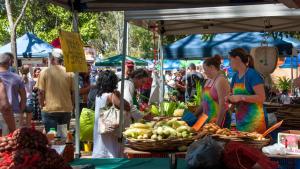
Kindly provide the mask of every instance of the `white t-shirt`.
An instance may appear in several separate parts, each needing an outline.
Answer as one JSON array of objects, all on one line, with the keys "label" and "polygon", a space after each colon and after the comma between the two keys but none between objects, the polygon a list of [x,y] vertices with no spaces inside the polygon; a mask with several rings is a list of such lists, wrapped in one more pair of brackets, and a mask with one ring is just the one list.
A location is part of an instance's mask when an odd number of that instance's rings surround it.
[{"label": "white t-shirt", "polygon": [[[135,119],[141,119],[143,116],[138,109],[133,103],[133,99],[135,92],[135,88],[133,82],[129,80],[125,80],[124,83],[124,100],[126,100],[130,105],[130,109],[131,117]],[[118,89],[121,93],[121,80],[118,84]]]},{"label": "white t-shirt", "polygon": [[29,78],[27,83],[24,84],[26,92],[27,98],[28,99],[32,99],[32,95],[33,87],[34,87],[36,83],[33,79]]}]

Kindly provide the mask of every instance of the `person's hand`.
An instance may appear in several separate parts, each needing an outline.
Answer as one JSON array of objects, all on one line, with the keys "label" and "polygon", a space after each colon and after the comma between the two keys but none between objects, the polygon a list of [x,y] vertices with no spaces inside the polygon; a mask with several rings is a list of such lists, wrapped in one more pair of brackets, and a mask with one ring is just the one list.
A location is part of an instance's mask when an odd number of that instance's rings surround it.
[{"label": "person's hand", "polygon": [[153,119],[153,115],[152,117],[151,113],[149,113],[147,114],[142,118],[148,121],[152,121]]},{"label": "person's hand", "polygon": [[227,100],[228,98],[229,102],[233,103],[237,103],[241,101],[242,101],[242,99],[240,95],[230,95],[232,96],[228,96]]}]

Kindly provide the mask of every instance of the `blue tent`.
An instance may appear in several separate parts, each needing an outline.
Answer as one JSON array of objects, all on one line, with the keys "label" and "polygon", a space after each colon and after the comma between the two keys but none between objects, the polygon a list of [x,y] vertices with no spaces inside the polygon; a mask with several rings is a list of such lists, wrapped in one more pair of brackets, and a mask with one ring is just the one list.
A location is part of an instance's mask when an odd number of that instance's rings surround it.
[{"label": "blue tent", "polygon": [[[240,47],[244,48],[249,51],[253,48],[261,46],[262,41],[264,40],[263,33],[257,32],[248,32],[246,33],[227,33],[217,34],[211,39],[207,41],[202,40],[202,35],[192,35],[188,36],[169,45],[164,48],[164,58],[169,59],[198,59],[206,57],[210,57],[214,55],[218,54],[224,57],[228,56],[228,52],[234,48]],[[287,42],[280,39],[274,39],[270,36],[267,40],[269,46],[276,46],[278,49],[280,54],[286,55],[292,53],[293,44]]]},{"label": "blue tent", "polygon": [[[299,66],[300,62],[300,54],[297,56],[292,57],[294,58],[290,57],[286,57],[284,63],[278,67],[282,68],[293,68],[291,67],[296,68]],[[298,56],[298,61],[297,59]]]},{"label": "blue tent", "polygon": [[[53,48],[49,43],[45,42],[34,35],[35,34],[29,33],[27,33],[22,36],[16,39],[17,47],[17,54],[18,58],[25,58],[32,57],[36,58],[41,57],[48,57],[51,52]],[[11,52],[11,43],[10,43],[0,47],[0,53],[7,52]]]}]

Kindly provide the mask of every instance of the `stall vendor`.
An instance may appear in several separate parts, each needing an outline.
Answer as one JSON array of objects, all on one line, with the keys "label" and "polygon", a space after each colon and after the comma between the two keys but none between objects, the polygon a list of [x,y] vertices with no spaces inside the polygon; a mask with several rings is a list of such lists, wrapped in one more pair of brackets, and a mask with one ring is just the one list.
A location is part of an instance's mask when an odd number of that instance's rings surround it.
[{"label": "stall vendor", "polygon": [[231,84],[232,94],[234,94],[227,97],[226,96],[226,100],[235,105],[236,111],[236,126],[239,131],[255,132],[263,133],[266,129],[266,116],[264,112],[263,105],[265,98],[264,82],[263,79],[259,73],[253,69],[253,59],[244,49],[240,48],[236,48],[229,52],[229,57],[232,69],[236,71],[236,72],[233,76]]},{"label": "stall vendor", "polygon": [[203,64],[204,72],[208,79],[205,83],[203,90],[202,103],[200,107],[198,109],[198,113],[202,112],[208,115],[208,119],[207,122],[214,122],[220,126],[223,127],[229,128],[230,126],[230,122],[231,122],[229,113],[227,113],[227,109],[225,106],[225,96],[229,95],[230,91],[230,86],[227,79],[224,75],[220,70],[221,58],[220,56],[216,55],[216,56],[206,59]]}]

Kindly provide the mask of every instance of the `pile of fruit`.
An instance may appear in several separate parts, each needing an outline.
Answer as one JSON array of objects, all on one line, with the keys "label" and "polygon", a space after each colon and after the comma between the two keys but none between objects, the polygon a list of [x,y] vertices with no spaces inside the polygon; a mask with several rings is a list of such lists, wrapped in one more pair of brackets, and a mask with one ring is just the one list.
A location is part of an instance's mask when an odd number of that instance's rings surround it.
[{"label": "pile of fruit", "polygon": [[54,167],[62,169],[71,169],[71,168],[58,153],[54,150],[48,147],[48,141],[46,136],[42,133],[36,130],[29,128],[23,127],[25,128],[18,129],[11,134],[7,136],[0,138],[0,168],[11,169],[21,169],[25,168],[36,169],[50,169]]},{"label": "pile of fruit", "polygon": [[231,131],[227,128],[220,128],[217,124],[213,123],[208,123],[203,126],[202,131],[204,133],[213,135],[217,136],[230,137],[242,138],[240,139],[246,138],[256,140],[264,140],[265,138],[260,134],[256,132],[249,132],[235,131]]},{"label": "pile of fruit", "polygon": [[184,121],[177,120],[177,118],[173,118],[169,120],[164,120],[156,122],[155,121],[144,123],[135,123],[131,125],[126,130],[123,134],[128,139],[145,139],[158,140],[169,139],[173,139],[184,138],[182,139],[189,138],[193,138],[194,132],[192,128],[187,125]]}]

